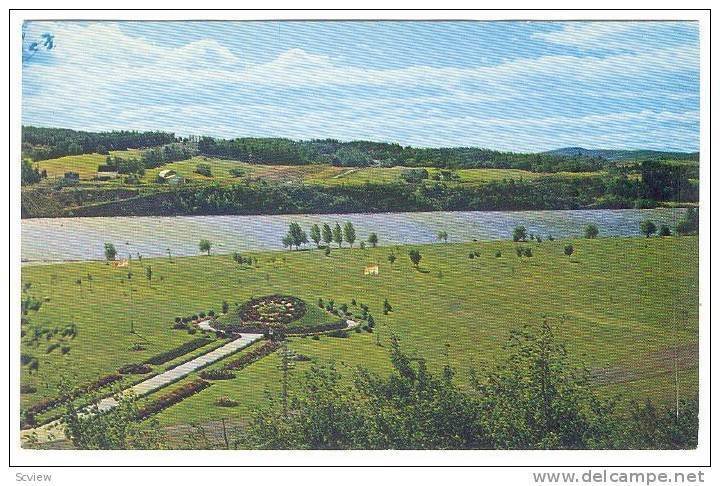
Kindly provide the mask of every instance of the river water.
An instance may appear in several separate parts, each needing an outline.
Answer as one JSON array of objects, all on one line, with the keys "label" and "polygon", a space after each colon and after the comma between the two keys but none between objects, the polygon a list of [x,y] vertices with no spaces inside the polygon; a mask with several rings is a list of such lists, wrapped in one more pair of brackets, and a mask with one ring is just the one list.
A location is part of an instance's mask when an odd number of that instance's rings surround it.
[{"label": "river water", "polygon": [[104,242],[114,243],[120,259],[140,254],[144,257],[166,256],[169,250],[173,256],[197,255],[199,239],[207,239],[213,243],[212,253],[230,253],[236,251],[283,249],[281,241],[290,222],[297,222],[309,233],[311,224],[352,222],[356,229],[358,242],[365,239],[372,231],[378,235],[380,245],[435,242],[438,231],[447,231],[449,242],[465,242],[475,240],[509,239],[515,225],[525,225],[530,233],[558,238],[582,236],[584,227],[591,222],[597,225],[601,236],[639,236],[639,223],[646,219],[673,227],[684,215],[685,209],[658,208],[646,210],[627,209],[623,210],[420,212],[406,213],[295,215],[137,217],[68,218],[22,219],[21,259],[26,262],[104,259]]}]

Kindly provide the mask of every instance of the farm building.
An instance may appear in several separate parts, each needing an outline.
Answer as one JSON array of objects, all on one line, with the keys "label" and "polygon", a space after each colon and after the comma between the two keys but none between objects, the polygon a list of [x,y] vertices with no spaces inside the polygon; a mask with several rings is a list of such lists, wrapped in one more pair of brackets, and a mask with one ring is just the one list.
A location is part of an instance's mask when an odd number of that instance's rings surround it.
[{"label": "farm building", "polygon": [[99,180],[108,180],[117,178],[118,174],[117,170],[113,167],[106,165],[99,165],[97,171],[96,178]]},{"label": "farm building", "polygon": [[177,184],[183,181],[182,177],[177,174],[175,170],[167,169],[159,172],[156,181],[159,183]]},{"label": "farm building", "polygon": [[379,275],[379,266],[377,265],[369,265],[364,268],[364,275]]}]

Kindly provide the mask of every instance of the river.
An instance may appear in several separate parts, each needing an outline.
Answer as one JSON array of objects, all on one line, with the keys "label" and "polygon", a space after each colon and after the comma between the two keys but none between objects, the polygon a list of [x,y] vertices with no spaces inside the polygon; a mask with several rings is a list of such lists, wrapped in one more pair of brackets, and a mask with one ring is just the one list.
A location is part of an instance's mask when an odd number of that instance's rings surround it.
[{"label": "river", "polygon": [[311,224],[352,222],[356,229],[358,242],[365,239],[372,231],[378,235],[380,245],[435,242],[438,231],[447,231],[449,242],[465,242],[475,240],[509,239],[516,224],[527,226],[528,232],[547,238],[548,234],[558,238],[582,236],[584,227],[591,222],[597,225],[601,236],[638,236],[640,220],[651,219],[658,227],[665,223],[672,228],[684,215],[685,209],[658,208],[645,210],[500,211],[435,212],[355,214],[224,216],[127,217],[22,219],[21,257],[24,262],[90,260],[104,259],[104,242],[112,242],[117,249],[119,258],[141,255],[145,257],[167,256],[169,250],[173,256],[197,255],[199,239],[207,239],[213,243],[212,253],[229,253],[238,251],[283,249],[281,240],[290,222],[296,221],[309,233]]}]

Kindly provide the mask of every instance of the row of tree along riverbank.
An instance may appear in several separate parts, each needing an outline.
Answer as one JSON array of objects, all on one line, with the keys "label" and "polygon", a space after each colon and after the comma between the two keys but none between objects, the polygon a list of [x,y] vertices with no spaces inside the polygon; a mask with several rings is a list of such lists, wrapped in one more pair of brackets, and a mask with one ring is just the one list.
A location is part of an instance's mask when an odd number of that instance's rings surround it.
[{"label": "row of tree along riverbank", "polygon": [[[258,183],[165,189],[110,190],[78,187],[59,190],[29,189],[22,192],[22,217],[114,216],[168,215],[277,214],[307,214],[369,212],[564,209],[654,207],[658,202],[645,198],[640,188],[632,193],[617,194],[612,185],[598,177],[559,178],[549,177],[530,181],[505,180],[493,182],[480,186],[464,187],[450,186],[440,183],[431,186],[397,183],[331,187],[315,185]],[[693,203],[697,201],[697,191],[687,191],[665,201]]]}]

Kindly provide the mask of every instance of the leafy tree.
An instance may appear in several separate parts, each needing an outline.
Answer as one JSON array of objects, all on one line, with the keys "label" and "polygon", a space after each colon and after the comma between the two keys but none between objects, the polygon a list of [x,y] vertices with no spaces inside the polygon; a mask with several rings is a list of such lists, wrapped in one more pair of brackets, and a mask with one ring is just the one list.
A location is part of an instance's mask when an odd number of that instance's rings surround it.
[{"label": "leafy tree", "polygon": [[42,176],[39,170],[36,166],[32,166],[31,162],[23,159],[21,163],[21,185],[31,185],[40,182],[42,178]]},{"label": "leafy tree", "polygon": [[443,241],[447,244],[448,234],[447,232],[443,230],[444,231],[440,231],[437,233],[437,237],[438,241]]},{"label": "leafy tree", "polygon": [[662,237],[666,237],[671,236],[671,231],[668,225],[661,225],[658,235]]},{"label": "leafy tree", "polygon": [[648,239],[652,234],[656,233],[657,229],[656,225],[651,221],[649,220],[645,220],[640,223],[640,229],[641,233],[645,235]]},{"label": "leafy tree", "polygon": [[690,207],[687,211],[685,217],[677,224],[676,231],[679,235],[684,235],[697,234],[699,230],[699,216],[698,209]]},{"label": "leafy tree", "polygon": [[333,242],[333,235],[332,230],[329,224],[325,223],[324,223],[322,227],[322,239],[325,244],[328,245]]},{"label": "leafy tree", "polygon": [[540,327],[527,325],[512,331],[504,353],[507,357],[483,380],[476,380],[475,388],[486,400],[486,430],[496,447],[503,449],[571,449],[602,448],[612,425],[610,414],[611,408],[594,395],[589,384],[587,371],[569,366],[566,348],[556,340],[550,326],[546,320]]},{"label": "leafy tree", "polygon": [[378,241],[378,237],[376,233],[372,232],[368,237],[368,242],[373,248],[377,246]]},{"label": "leafy tree", "polygon": [[282,239],[282,241],[283,247],[288,248],[292,248],[293,242],[293,241],[292,237],[288,234],[286,234]]},{"label": "leafy tree", "polygon": [[391,338],[390,361],[392,365],[390,373],[378,374],[361,367],[352,380],[346,380],[331,366],[312,365],[301,388],[307,391],[291,399],[271,400],[268,407],[257,411],[240,442],[243,447],[270,449],[601,449],[691,448],[697,442],[697,401],[682,402],[678,418],[671,409],[657,409],[651,405],[634,408],[630,415],[615,407],[615,399],[598,396],[590,383],[588,370],[572,365],[564,346],[557,341],[549,324],[545,322],[540,326],[526,326],[512,332],[506,346],[505,359],[489,370],[472,374],[471,389],[459,386],[454,382],[455,371],[447,364],[439,374],[433,374],[423,358],[409,356],[403,352],[396,337]]},{"label": "leafy tree", "polygon": [[167,441],[160,431],[159,425],[156,419],[138,422],[138,406],[135,397],[125,396],[120,398],[118,406],[107,412],[100,412],[95,404],[89,411],[79,411],[69,399],[65,404],[65,410],[61,419],[65,427],[65,434],[76,449],[93,450],[157,449],[163,449]]},{"label": "leafy tree", "polygon": [[342,247],[343,237],[343,233],[342,229],[339,224],[340,223],[336,223],[332,231],[333,239],[336,244],[341,248]]},{"label": "leafy tree", "polygon": [[513,240],[514,242],[525,241],[527,240],[527,230],[525,226],[519,225],[514,228],[513,233]]},{"label": "leafy tree", "polygon": [[422,256],[419,251],[419,250],[415,249],[411,249],[408,253],[410,259],[413,265],[414,265],[417,269],[422,258]]},{"label": "leafy tree", "polygon": [[145,269],[146,277],[149,283],[152,279],[153,273],[152,268],[151,266],[147,266]]},{"label": "leafy tree", "polygon": [[570,256],[574,253],[574,248],[572,244],[566,244],[564,248],[564,254],[569,257]]},{"label": "leafy tree", "polygon": [[[300,226],[297,222],[292,222],[289,226],[288,232],[286,236],[289,243],[290,249],[294,245],[298,250],[301,245],[308,242],[308,238],[306,233]],[[285,238],[283,242],[285,245]]]},{"label": "leafy tree", "polygon": [[201,252],[206,252],[208,256],[209,255],[211,250],[212,245],[210,241],[206,239],[201,239],[199,243],[199,248]]},{"label": "leafy tree", "polygon": [[350,221],[349,221],[344,224],[343,229],[344,240],[352,247],[356,239],[356,233],[354,227]]},{"label": "leafy tree", "polygon": [[115,260],[117,253],[115,246],[111,243],[106,242],[104,245],[104,249],[105,257],[107,261],[111,261]]},{"label": "leafy tree", "polygon": [[599,233],[598,227],[594,224],[588,224],[585,228],[584,232],[585,236],[585,238],[589,239],[593,239],[597,237]]},{"label": "leafy tree", "polygon": [[388,260],[392,265],[396,260],[396,256],[394,252],[392,250],[391,253],[387,256]]},{"label": "leafy tree", "polygon": [[313,224],[310,231],[310,236],[312,240],[316,245],[319,249],[321,239],[322,239],[320,227],[317,224]]}]

